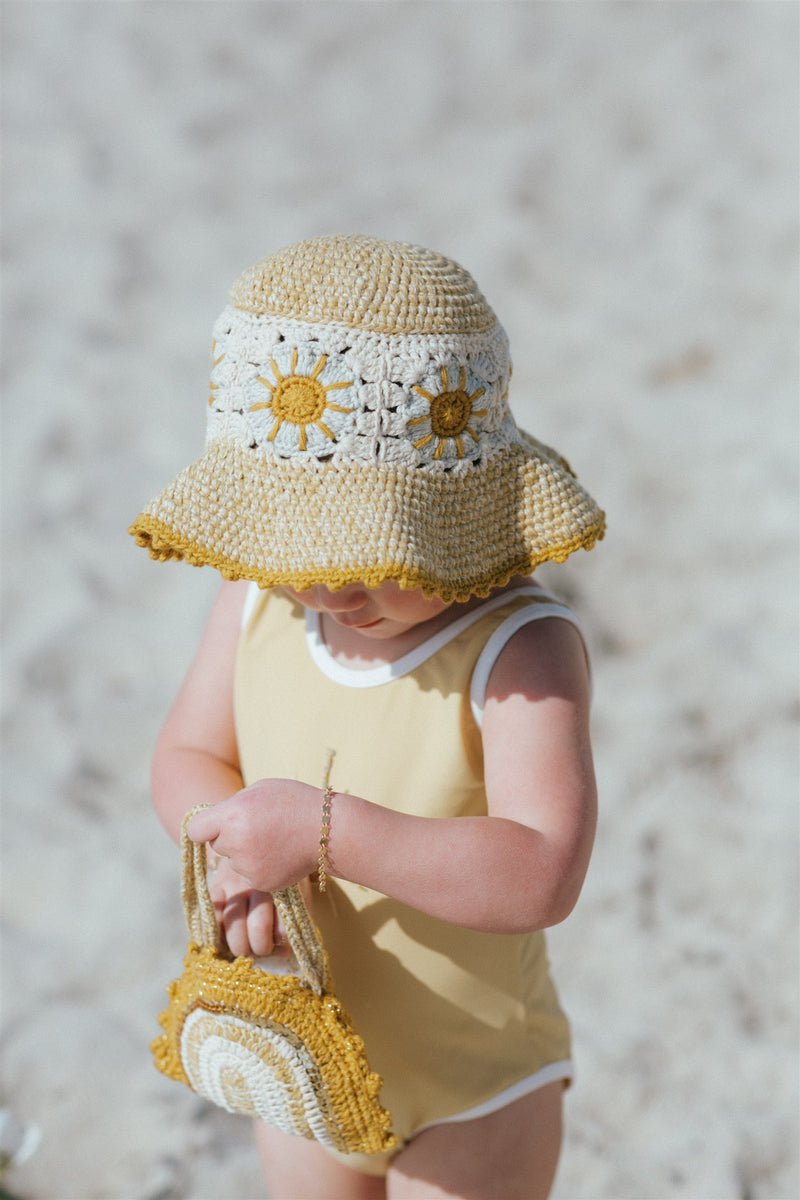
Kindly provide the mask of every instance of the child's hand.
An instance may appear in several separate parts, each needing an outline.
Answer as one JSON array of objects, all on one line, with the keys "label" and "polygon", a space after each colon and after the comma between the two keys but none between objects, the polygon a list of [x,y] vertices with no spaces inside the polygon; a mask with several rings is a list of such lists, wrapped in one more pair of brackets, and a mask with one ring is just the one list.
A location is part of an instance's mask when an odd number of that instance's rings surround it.
[{"label": "child's hand", "polygon": [[[187,825],[188,836],[195,842],[204,842],[255,892],[271,893],[287,888],[305,878],[317,868],[322,790],[296,781],[269,779],[258,782],[194,816]],[[263,915],[253,919],[263,923]]]},{"label": "child's hand", "polygon": [[[258,958],[274,955],[287,957],[292,953],[283,926],[270,894],[254,890],[246,880],[234,870],[226,860],[222,860],[210,880],[209,887],[219,924],[229,948],[234,955],[246,955]],[[311,906],[311,890],[309,881],[305,879],[300,884],[306,904]]]}]

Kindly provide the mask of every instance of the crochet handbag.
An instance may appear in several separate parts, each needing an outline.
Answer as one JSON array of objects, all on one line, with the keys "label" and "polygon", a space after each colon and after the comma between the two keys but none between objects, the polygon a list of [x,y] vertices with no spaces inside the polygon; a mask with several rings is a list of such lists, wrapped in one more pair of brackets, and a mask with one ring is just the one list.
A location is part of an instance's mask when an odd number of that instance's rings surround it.
[{"label": "crochet handbag", "polygon": [[343,1152],[379,1153],[396,1145],[389,1113],[379,1104],[380,1078],[369,1069],[362,1042],[333,991],[326,952],[297,885],[273,896],[300,974],[271,974],[255,966],[252,958],[231,956],[219,928],[206,879],[206,847],[192,842],[185,831],[188,819],[207,805],[198,806],[185,816],[182,834],[182,899],[190,937],[183,975],[168,986],[169,1004],[158,1020],[165,1032],[151,1044],[157,1069],[228,1111],[257,1117],[280,1130],[306,1137]]}]

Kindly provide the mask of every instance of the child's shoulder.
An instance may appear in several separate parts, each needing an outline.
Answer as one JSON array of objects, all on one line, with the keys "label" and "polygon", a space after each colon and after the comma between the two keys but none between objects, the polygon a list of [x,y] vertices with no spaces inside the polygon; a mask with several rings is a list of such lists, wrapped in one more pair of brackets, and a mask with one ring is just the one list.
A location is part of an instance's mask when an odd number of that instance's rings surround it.
[{"label": "child's shoulder", "polygon": [[528,692],[532,677],[536,676],[545,689],[553,685],[551,665],[569,666],[582,689],[582,679],[589,677],[589,659],[584,632],[580,620],[564,601],[528,578],[507,587],[484,608],[482,647],[472,676],[471,697],[473,712],[482,713],[486,700],[492,695]]}]

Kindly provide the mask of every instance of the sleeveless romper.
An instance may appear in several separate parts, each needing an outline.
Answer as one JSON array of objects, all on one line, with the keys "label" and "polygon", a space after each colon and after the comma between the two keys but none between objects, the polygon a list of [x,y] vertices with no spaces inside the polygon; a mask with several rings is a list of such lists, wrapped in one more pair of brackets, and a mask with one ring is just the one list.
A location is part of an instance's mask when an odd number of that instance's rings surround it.
[{"label": "sleeveless romper", "polygon": [[[485,689],[492,666],[508,638],[529,620],[555,615],[578,625],[569,610],[532,584],[492,598],[461,617],[396,662],[361,671],[343,667],[330,656],[320,636],[319,615],[306,610],[282,592],[250,591],[234,674],[236,729],[244,784],[263,778],[292,778],[320,786],[330,749],[336,750],[330,786],[396,810],[428,817],[486,814],[480,723]],[[571,1079],[569,1027],[550,979],[543,933],[496,935],[456,927],[357,884],[331,879],[326,894],[314,896],[314,916],[329,955],[335,989],[365,1044],[371,1067],[384,1079],[381,1097],[402,1145],[427,1125],[482,1116],[556,1079]],[[346,1155],[345,1163],[374,1174],[388,1170],[386,1156]],[[492,880],[475,878],[475,888],[491,888]],[[330,838],[336,839],[335,804]]]}]

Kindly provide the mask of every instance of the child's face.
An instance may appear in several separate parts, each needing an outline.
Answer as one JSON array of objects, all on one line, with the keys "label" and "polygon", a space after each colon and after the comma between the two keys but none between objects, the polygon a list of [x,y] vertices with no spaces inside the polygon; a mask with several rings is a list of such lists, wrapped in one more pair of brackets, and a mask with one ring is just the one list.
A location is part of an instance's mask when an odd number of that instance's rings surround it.
[{"label": "child's face", "polygon": [[377,588],[369,588],[359,583],[350,584],[340,590],[332,591],[321,585],[299,592],[287,586],[283,589],[306,608],[326,614],[339,625],[367,638],[384,639],[395,637],[442,613],[449,605],[437,597],[426,598],[420,590],[403,590],[395,581],[388,581]]}]

